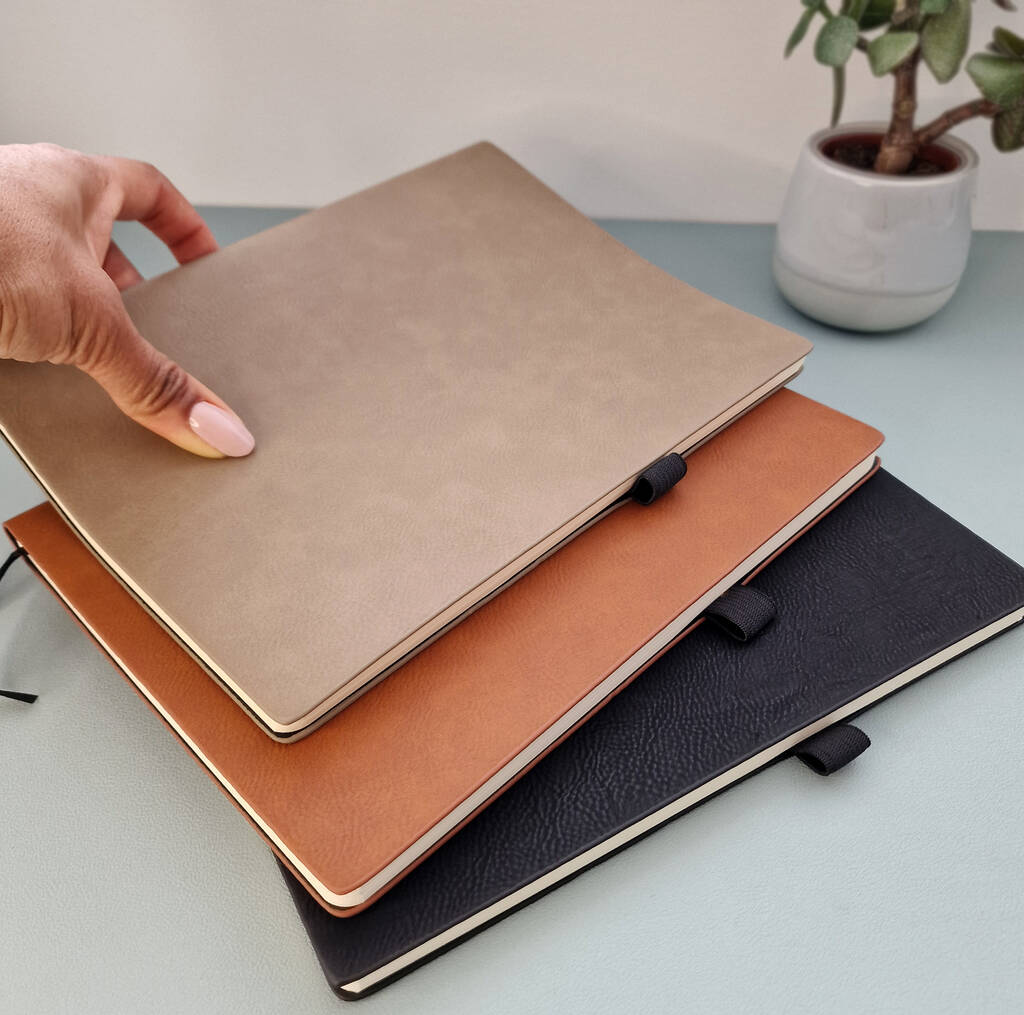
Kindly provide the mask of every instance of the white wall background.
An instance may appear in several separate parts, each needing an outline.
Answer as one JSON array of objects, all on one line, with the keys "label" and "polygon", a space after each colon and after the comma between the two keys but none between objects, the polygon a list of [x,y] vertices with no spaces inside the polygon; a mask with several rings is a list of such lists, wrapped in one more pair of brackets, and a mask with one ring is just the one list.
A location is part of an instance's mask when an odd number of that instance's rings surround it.
[{"label": "white wall background", "polygon": [[[132,155],[159,164],[196,203],[307,205],[323,203],[478,139],[494,140],[591,215],[729,221],[774,221],[799,144],[828,116],[829,73],[813,62],[810,36],[788,62],[781,60],[784,41],[801,8],[799,0],[522,0],[518,2],[378,0],[8,0],[0,24],[0,141],[50,140],[86,150]],[[988,141],[988,124],[979,122],[960,130],[983,154],[976,222],[982,228],[1024,228],[1024,154],[998,155]],[[888,112],[888,82],[871,78],[861,54],[854,54],[845,119],[879,118]],[[924,70],[921,116],[928,118],[975,93],[966,75],[941,90]],[[977,0],[973,49],[981,48],[999,21],[1024,33],[1024,15],[1003,14],[988,0]]]}]

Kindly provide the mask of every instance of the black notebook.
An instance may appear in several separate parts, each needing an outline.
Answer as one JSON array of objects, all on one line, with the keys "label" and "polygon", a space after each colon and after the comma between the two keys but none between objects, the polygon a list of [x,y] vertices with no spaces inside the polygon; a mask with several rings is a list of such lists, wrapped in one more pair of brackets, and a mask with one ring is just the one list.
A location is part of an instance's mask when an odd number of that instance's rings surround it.
[{"label": "black notebook", "polygon": [[482,814],[367,911],[344,919],[328,915],[286,870],[289,887],[330,985],[345,999],[356,999],[382,986],[756,770],[840,729],[847,718],[1024,619],[1024,569],[882,470],[752,580],[749,587],[762,594],[723,611],[740,631],[776,615],[756,636],[743,643],[708,622],[675,647]]}]

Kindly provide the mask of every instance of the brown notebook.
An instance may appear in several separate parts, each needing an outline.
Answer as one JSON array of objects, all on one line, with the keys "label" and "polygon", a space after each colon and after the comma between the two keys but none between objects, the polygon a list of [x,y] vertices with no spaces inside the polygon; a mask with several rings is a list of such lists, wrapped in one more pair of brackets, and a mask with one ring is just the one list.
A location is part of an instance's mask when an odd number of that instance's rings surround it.
[{"label": "brown notebook", "polygon": [[648,509],[629,503],[553,555],[311,736],[290,746],[267,739],[85,548],[49,504],[34,509],[7,524],[9,535],[28,550],[29,561],[326,909],[343,916],[357,911],[383,892],[684,633],[719,594],[758,567],[871,472],[882,436],[870,427],[787,390],[773,396],[692,455],[687,478]]},{"label": "brown notebook", "polygon": [[246,460],[211,462],[191,457],[121,417],[97,386],[71,368],[0,362],[0,430],[69,522],[107,565],[273,737],[297,739],[620,500],[640,472],[670,451],[687,452],[795,374],[811,346],[806,340],[714,300],[655,268],[598,228],[495,147],[482,143],[263,233],[130,290],[124,301],[143,334],[223,396],[255,432],[258,449]]}]

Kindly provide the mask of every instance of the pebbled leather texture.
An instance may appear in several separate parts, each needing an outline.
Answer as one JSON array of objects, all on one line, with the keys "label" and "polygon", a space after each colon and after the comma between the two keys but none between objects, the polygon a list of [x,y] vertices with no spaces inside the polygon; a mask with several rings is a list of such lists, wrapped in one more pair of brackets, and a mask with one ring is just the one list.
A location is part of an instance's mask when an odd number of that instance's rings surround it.
[{"label": "pebbled leather texture", "polygon": [[928,657],[1024,605],[1024,569],[884,471],[880,471],[750,582],[778,606],[777,620],[747,645],[738,643],[710,625],[704,625],[669,652],[475,820],[373,907],[345,921],[330,917],[286,874],[289,886],[329,982],[337,989],[370,973],[742,762]]},{"label": "pebbled leather texture", "polygon": [[284,735],[305,730],[321,707],[331,708],[513,577],[631,488],[634,476],[807,355],[809,341],[702,294],[642,259],[578,212],[493,145],[480,143],[135,286],[123,298],[142,334],[224,397],[254,431],[257,450],[246,459],[213,463],[190,456],[124,418],[96,384],[71,367],[0,361],[0,427],[72,523],[132,582],[140,595],[269,726]]},{"label": "pebbled leather texture", "polygon": [[466,799],[675,618],[877,448],[882,438],[876,430],[786,389],[765,401],[691,456],[688,477],[649,508],[627,503],[571,542],[316,732],[296,744],[278,745],[263,734],[97,562],[47,504],[9,522],[8,529],[29,551],[31,558],[220,773],[298,860],[338,895],[360,888],[420,837],[428,835]]}]

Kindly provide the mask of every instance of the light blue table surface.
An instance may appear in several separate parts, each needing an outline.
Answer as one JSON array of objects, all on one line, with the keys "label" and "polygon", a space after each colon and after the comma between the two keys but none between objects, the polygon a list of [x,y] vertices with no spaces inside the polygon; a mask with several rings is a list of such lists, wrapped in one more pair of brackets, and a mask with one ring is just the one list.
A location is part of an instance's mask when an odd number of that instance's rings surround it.
[{"label": "light blue table surface", "polygon": [[[357,1006],[358,1013],[585,1012],[1024,1012],[1024,631],[1016,630],[877,706],[860,721],[875,743],[854,765],[826,781],[792,760],[761,773]],[[266,846],[43,588],[19,564],[0,587],[0,685],[41,692],[33,707],[0,700],[0,1013],[338,1012]],[[817,346],[795,388],[883,429],[885,467],[1015,558],[1024,562],[1024,234],[979,234],[960,291],[944,312],[915,330],[870,338],[820,327],[783,304],[770,278],[771,228],[611,221],[606,227],[641,254],[697,287],[809,337]],[[0,514],[7,518],[42,498],[7,450],[0,448]],[[287,217],[287,211],[206,209],[217,236],[227,242]],[[128,225],[116,237],[146,275],[170,266],[156,242]]]}]

